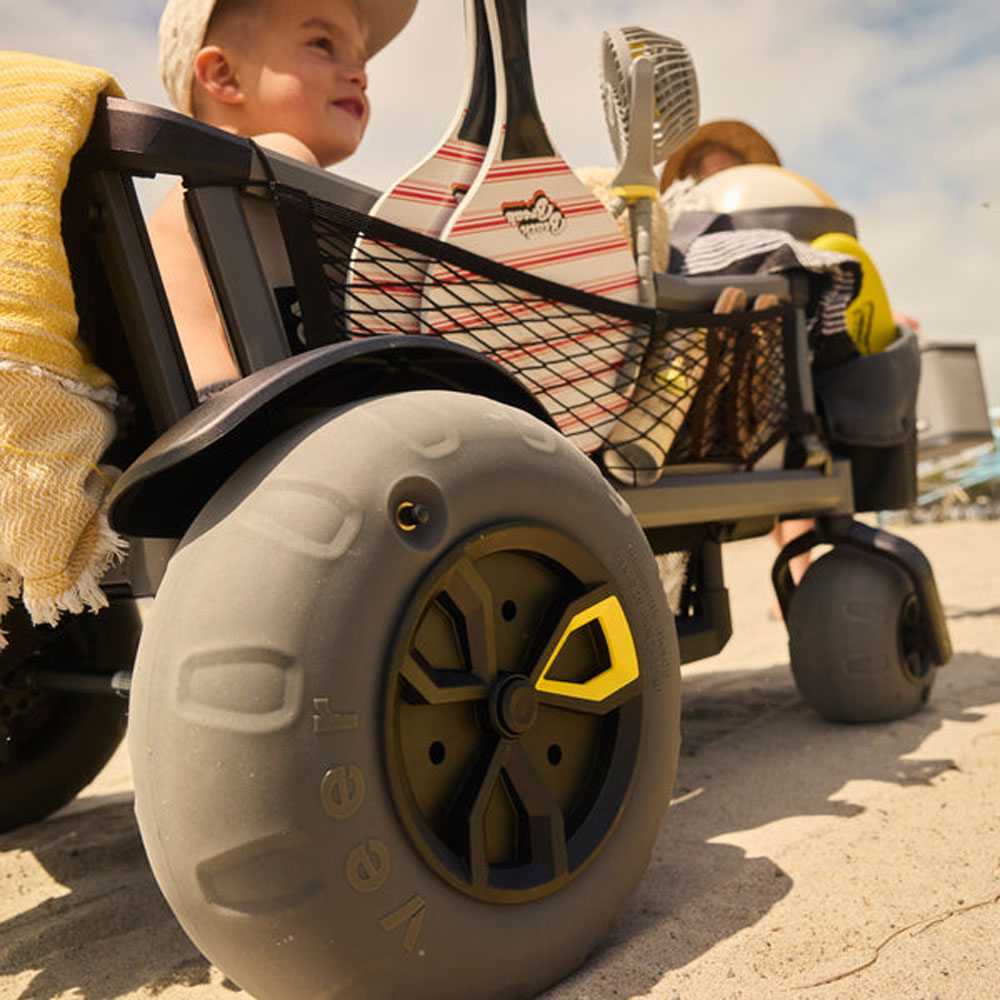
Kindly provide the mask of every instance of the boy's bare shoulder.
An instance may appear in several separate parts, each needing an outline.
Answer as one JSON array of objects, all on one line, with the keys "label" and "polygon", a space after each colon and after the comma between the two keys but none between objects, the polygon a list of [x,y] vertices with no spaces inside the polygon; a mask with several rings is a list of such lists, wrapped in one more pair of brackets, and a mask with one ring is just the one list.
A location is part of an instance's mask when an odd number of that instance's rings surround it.
[{"label": "boy's bare shoulder", "polygon": [[172,242],[187,234],[187,224],[184,211],[182,183],[177,182],[170,188],[150,215],[147,221],[147,227],[154,243],[166,241]]},{"label": "boy's bare shoulder", "polygon": [[314,166],[319,166],[319,161],[313,152],[299,139],[287,133],[274,132],[255,136],[254,141],[266,148]]}]

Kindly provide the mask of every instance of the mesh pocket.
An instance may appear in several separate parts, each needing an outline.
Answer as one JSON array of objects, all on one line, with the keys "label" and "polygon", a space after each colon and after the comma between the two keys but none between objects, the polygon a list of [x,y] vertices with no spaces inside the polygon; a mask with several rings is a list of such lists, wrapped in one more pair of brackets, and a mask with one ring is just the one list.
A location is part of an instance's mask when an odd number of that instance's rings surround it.
[{"label": "mesh pocket", "polygon": [[783,307],[757,311],[722,315],[662,313],[659,329],[652,335],[630,403],[612,430],[602,459],[606,469],[618,480],[628,484],[644,485],[657,481],[665,466],[704,462],[751,463],[787,433],[789,424],[786,391],[785,330],[792,317]]},{"label": "mesh pocket", "polygon": [[748,462],[764,451],[787,428],[783,336],[790,317],[782,308],[731,314],[657,312],[545,281],[393,225],[325,202],[312,202],[310,222],[342,335],[431,334],[477,350],[509,370],[537,396],[558,428],[586,453],[600,453],[605,469],[623,484],[654,482],[667,464],[713,460]]}]

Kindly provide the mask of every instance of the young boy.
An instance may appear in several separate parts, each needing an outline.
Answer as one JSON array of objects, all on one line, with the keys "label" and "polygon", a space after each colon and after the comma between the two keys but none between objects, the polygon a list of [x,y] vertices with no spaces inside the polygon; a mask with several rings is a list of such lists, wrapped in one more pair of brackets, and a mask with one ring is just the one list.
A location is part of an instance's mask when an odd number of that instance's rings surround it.
[{"label": "young boy", "polygon": [[[168,0],[160,22],[160,74],[171,100],[179,110],[199,120],[241,136],[252,137],[262,145],[316,166],[327,167],[348,157],[360,144],[369,118],[366,60],[394,37],[409,20],[417,0]],[[149,219],[149,232],[194,385],[202,391],[239,376],[184,212],[181,187],[176,185]]]}]

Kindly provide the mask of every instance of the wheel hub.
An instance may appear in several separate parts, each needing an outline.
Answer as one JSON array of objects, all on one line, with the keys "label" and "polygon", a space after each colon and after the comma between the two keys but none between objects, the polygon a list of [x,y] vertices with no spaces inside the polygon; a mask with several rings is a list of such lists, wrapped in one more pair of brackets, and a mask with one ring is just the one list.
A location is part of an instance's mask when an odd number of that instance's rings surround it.
[{"label": "wheel hub", "polygon": [[490,719],[498,733],[509,738],[517,738],[528,732],[535,723],[538,715],[538,699],[533,687],[526,677],[513,676],[500,681],[494,688],[490,697]]},{"label": "wheel hub", "polygon": [[643,686],[630,627],[606,569],[582,546],[553,529],[501,525],[458,544],[428,573],[403,623],[386,691],[385,729],[388,773],[395,804],[412,842],[429,866],[450,884],[479,900],[514,903],[536,900],[554,892],[584,869],[606,845],[625,807],[637,762],[643,715]]}]

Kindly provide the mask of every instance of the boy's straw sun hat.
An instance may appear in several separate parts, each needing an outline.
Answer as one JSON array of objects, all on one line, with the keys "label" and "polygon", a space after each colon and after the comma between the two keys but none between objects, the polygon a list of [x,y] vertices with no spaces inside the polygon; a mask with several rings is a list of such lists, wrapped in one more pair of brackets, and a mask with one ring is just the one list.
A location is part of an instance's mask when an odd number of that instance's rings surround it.
[{"label": "boy's straw sun hat", "polygon": [[[159,69],[162,82],[171,101],[178,109],[187,114],[191,113],[191,89],[195,58],[202,46],[208,24],[218,0],[168,0],[159,24]],[[368,28],[368,56],[374,55],[399,33],[409,20],[416,6],[417,0],[353,0]]]},{"label": "boy's straw sun hat", "polygon": [[716,144],[732,150],[741,156],[744,162],[750,164],[766,164],[781,166],[780,158],[771,143],[754,128],[745,122],[733,119],[723,119],[709,122],[700,126],[695,135],[671,155],[666,161],[661,175],[660,190],[665,191],[680,175],[690,154],[700,146],[710,143]]}]

